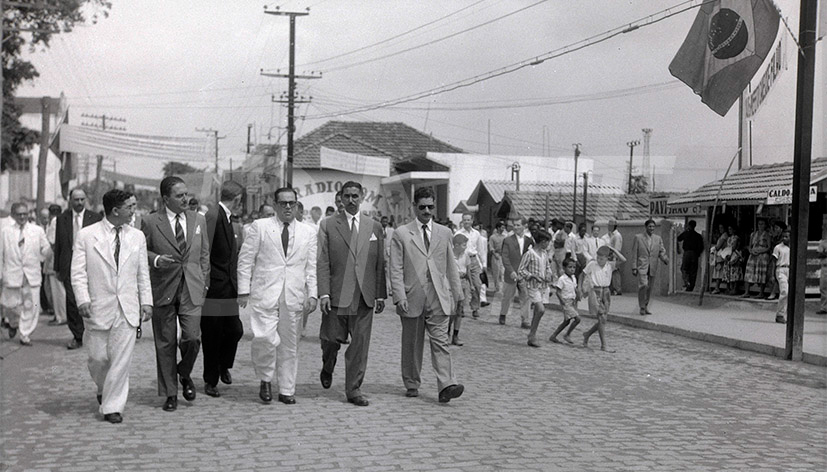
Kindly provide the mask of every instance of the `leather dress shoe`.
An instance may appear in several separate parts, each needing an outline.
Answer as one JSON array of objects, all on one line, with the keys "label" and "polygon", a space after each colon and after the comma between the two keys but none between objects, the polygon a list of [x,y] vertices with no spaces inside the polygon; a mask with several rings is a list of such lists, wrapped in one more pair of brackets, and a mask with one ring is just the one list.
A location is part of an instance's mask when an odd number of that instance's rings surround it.
[{"label": "leather dress shoe", "polygon": [[351,397],[353,398],[348,398],[348,402],[358,406],[368,406],[369,402],[365,397],[360,395],[361,396]]},{"label": "leather dress shoe", "polygon": [[456,384],[444,388],[439,394],[439,403],[448,403],[451,399],[460,397],[464,391],[464,386],[461,384]]},{"label": "leather dress shoe", "polygon": [[292,395],[285,395],[279,394],[278,396],[278,400],[282,403],[289,405],[295,404],[296,402],[295,397]]},{"label": "leather dress shoe", "polygon": [[18,329],[17,328],[13,328],[9,326],[8,329],[9,338],[11,339],[15,337],[17,333]]},{"label": "leather dress shoe", "polygon": [[419,395],[418,389],[412,388],[410,388],[406,390],[405,396],[411,398],[420,396]]},{"label": "leather dress shoe", "polygon": [[230,369],[222,369],[220,374],[220,378],[221,382],[228,385],[232,384],[232,376],[229,370]]},{"label": "leather dress shoe", "polygon": [[215,385],[205,384],[205,393],[209,396],[219,398],[221,395],[219,391]]},{"label": "leather dress shoe", "polygon": [[454,334],[452,337],[451,344],[457,346],[463,346],[464,344],[458,337],[458,335]]},{"label": "leather dress shoe", "polygon": [[262,401],[266,403],[270,403],[272,401],[271,384],[270,382],[261,381],[260,388],[259,396]]},{"label": "leather dress shoe", "polygon": [[500,315],[499,318],[499,324],[501,325],[505,325],[506,321],[506,316],[504,315]]},{"label": "leather dress shoe", "polygon": [[109,422],[115,424],[120,423],[123,421],[122,416],[121,414],[116,412],[116,413],[105,414],[104,419]]},{"label": "leather dress shoe", "polygon": [[102,404],[102,394],[97,394],[96,397],[97,401],[99,405]]},{"label": "leather dress shoe", "polygon": [[331,387],[332,381],[332,373],[328,373],[323,370],[320,373],[320,381],[323,388],[328,389]]},{"label": "leather dress shoe", "polygon": [[32,344],[32,342],[28,339],[22,339],[22,337],[19,341],[19,343],[23,346],[31,346]]},{"label": "leather dress shoe", "polygon": [[177,408],[178,401],[176,396],[168,396],[162,408],[165,411],[175,411]]},{"label": "leather dress shoe", "polygon": [[82,341],[78,341],[78,340],[74,338],[68,343],[67,348],[69,350],[73,350],[81,348],[83,345]]},{"label": "leather dress shoe", "polygon": [[183,396],[185,400],[189,401],[193,401],[196,397],[196,393],[194,384],[191,378],[180,377],[180,383],[182,384],[183,392]]}]

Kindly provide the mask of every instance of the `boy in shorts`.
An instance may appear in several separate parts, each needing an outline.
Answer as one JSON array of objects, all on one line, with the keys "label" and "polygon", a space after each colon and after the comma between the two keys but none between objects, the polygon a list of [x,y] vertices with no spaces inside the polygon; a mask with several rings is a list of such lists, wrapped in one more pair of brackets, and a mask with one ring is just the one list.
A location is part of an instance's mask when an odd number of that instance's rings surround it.
[{"label": "boy in shorts", "polygon": [[552,287],[555,291],[563,311],[564,319],[548,340],[554,343],[560,343],[557,337],[568,325],[569,328],[563,338],[568,344],[573,344],[570,335],[580,322],[579,315],[577,311],[576,306],[581,298],[580,288],[578,286],[575,274],[576,270],[576,260],[567,257],[563,262],[563,266],[564,274],[559,277]]},{"label": "boy in shorts", "polygon": [[461,325],[461,321],[464,316],[465,312],[470,312],[471,284],[475,282],[479,285],[479,264],[476,263],[476,258],[468,256],[465,251],[467,246],[468,238],[462,234],[457,234],[453,236],[453,242],[454,256],[457,266],[461,284],[463,290],[464,298],[461,310],[455,310],[450,316],[448,333],[452,345],[461,346],[463,345],[458,336]]},{"label": "boy in shorts", "polygon": [[[583,271],[583,276],[581,280],[581,291],[588,294],[588,302],[590,314],[597,317],[597,322],[588,330],[584,334],[583,346],[587,348],[589,338],[596,330],[599,334],[601,345],[601,350],[607,351],[605,336],[606,315],[610,308],[611,294],[610,289],[612,273],[618,262],[626,262],[625,256],[611,246],[603,246],[597,250],[597,258],[587,264]],[[615,256],[615,261],[609,261],[609,256],[613,252]]]},{"label": "boy in shorts", "polygon": [[547,252],[547,248],[552,237],[546,230],[537,230],[533,235],[536,243],[528,249],[522,257],[518,272],[519,276],[525,281],[529,302],[533,308],[533,316],[528,337],[528,345],[534,347],[540,346],[536,339],[536,332],[544,312],[544,305],[548,300],[548,286],[554,279]]}]

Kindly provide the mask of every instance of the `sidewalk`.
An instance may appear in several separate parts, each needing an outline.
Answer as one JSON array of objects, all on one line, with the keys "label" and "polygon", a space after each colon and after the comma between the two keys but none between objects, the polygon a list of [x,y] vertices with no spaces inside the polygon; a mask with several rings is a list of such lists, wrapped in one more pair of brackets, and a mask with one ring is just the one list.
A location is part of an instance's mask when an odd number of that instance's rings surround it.
[{"label": "sidewalk", "polygon": [[[699,293],[682,293],[653,299],[649,307],[653,315],[640,316],[636,293],[625,293],[621,296],[613,296],[608,321],[633,327],[654,330],[783,358],[785,350],[786,334],[786,325],[775,323],[775,302],[753,300],[749,301],[727,296],[705,294],[703,306],[698,306]],[[805,312],[803,343],[803,362],[823,366],[827,365],[827,316],[815,315],[816,305],[808,302]],[[493,303],[489,308],[491,315],[499,314],[501,294],[489,294],[489,301]],[[560,314],[559,304],[552,303],[547,307],[546,316]],[[577,307],[585,317],[589,317],[587,301],[582,300]]]}]

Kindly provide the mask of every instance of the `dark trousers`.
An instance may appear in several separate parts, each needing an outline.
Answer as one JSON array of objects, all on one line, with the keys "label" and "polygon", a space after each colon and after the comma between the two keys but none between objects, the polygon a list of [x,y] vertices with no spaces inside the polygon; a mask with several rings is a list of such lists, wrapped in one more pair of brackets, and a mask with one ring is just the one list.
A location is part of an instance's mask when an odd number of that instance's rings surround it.
[{"label": "dark trousers", "polygon": [[328,373],[332,374],[335,367],[340,346],[350,334],[351,341],[345,353],[345,386],[347,398],[353,398],[361,395],[360,388],[364,378],[367,365],[374,309],[368,306],[360,295],[359,305],[355,312],[349,307],[342,308],[332,307],[330,313],[322,316],[320,334],[322,352],[323,370]]},{"label": "dark trousers", "polygon": [[[182,277],[181,284],[182,288],[171,305],[155,306],[153,312],[152,323],[156,354],[156,362],[158,381],[158,394],[165,397],[176,396],[178,389],[177,375],[189,379],[201,344],[200,322],[201,314],[201,307],[193,305]],[[176,319],[181,327],[181,339],[179,344],[177,338],[177,328]],[[176,363],[177,354],[176,348],[180,349],[181,361]]]},{"label": "dark trousers", "polygon": [[236,355],[238,343],[243,336],[243,327],[239,315],[237,299],[207,299],[202,308],[201,324],[202,340],[202,346],[204,369],[203,378],[206,383],[213,386],[217,385],[222,369],[232,369]]},{"label": "dark trousers", "polygon": [[681,268],[684,284],[686,286],[686,290],[693,292],[697,276],[698,269],[699,253],[695,251],[684,251]]},{"label": "dark trousers", "polygon": [[83,318],[80,316],[73,290],[70,280],[64,280],[63,284],[65,288],[66,296],[66,304],[67,324],[75,340],[82,344],[84,329],[84,325]]}]

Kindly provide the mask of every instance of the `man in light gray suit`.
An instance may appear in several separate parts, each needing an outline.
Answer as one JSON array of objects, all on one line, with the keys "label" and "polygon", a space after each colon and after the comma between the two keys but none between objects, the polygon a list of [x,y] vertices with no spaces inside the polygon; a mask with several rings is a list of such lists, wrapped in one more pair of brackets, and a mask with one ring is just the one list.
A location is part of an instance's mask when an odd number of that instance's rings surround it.
[{"label": "man in light gray suit", "polygon": [[435,209],[435,193],[430,187],[418,188],[414,194],[414,206],[415,220],[399,228],[394,232],[391,247],[391,276],[394,302],[402,324],[402,346],[401,353],[402,375],[407,397],[417,397],[419,388],[425,330],[429,335],[432,363],[436,373],[439,392],[439,401],[445,403],[460,396],[465,388],[456,382],[452,369],[451,357],[448,348],[448,323],[452,310],[462,304],[463,293],[453,252],[452,235],[449,229],[433,222],[432,215]]},{"label": "man in light gray suit", "polygon": [[633,242],[631,258],[632,264],[632,275],[638,278],[638,297],[641,316],[652,314],[648,308],[654,286],[658,268],[656,256],[662,260],[664,264],[668,264],[669,260],[661,237],[654,233],[656,224],[654,220],[650,219],[645,222],[645,233],[636,235]]}]

